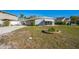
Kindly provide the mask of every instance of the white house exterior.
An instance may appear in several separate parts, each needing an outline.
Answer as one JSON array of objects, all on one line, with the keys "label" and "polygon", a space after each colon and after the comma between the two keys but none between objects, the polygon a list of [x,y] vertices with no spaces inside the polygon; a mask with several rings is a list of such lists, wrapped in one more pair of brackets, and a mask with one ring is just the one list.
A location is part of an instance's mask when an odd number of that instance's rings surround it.
[{"label": "white house exterior", "polygon": [[3,24],[3,21],[1,19],[0,21],[0,26],[4,25]]},{"label": "white house exterior", "polygon": [[10,26],[18,26],[22,25],[21,22],[22,21],[10,21]]},{"label": "white house exterior", "polygon": [[22,22],[18,21],[18,17],[15,15],[8,13],[0,11],[0,26],[2,26],[4,21],[5,20],[9,20],[10,21],[10,25],[21,25],[21,23]]},{"label": "white house exterior", "polygon": [[39,18],[35,20],[35,25],[50,25],[54,26],[55,25],[55,21],[54,18],[46,17],[41,17],[43,18]]}]

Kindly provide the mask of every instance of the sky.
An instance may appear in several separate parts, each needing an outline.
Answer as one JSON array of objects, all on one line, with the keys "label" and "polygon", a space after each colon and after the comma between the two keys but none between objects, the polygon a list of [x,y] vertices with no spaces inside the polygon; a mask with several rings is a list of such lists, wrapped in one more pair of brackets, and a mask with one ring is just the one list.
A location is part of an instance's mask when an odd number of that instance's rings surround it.
[{"label": "sky", "polygon": [[24,14],[26,16],[34,16],[32,15],[40,16],[53,17],[66,17],[75,16],[79,16],[79,10],[0,10],[3,11],[7,12],[13,14],[14,14],[18,16],[21,14]]}]

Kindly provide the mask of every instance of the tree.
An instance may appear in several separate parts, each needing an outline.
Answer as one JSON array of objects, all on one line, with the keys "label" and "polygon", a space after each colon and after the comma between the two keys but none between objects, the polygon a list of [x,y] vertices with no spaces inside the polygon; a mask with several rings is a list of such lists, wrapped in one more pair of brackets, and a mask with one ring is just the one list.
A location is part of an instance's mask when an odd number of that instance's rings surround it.
[{"label": "tree", "polygon": [[24,20],[24,15],[22,14],[20,14],[19,18],[17,19],[21,21]]},{"label": "tree", "polygon": [[75,23],[76,25],[78,18],[78,16],[71,16],[70,19],[71,19],[71,23]]},{"label": "tree", "polygon": [[23,18],[25,16],[22,14],[20,14],[20,17]]},{"label": "tree", "polygon": [[34,26],[35,26],[35,21],[37,18],[37,16],[30,16],[29,18],[31,22],[31,25]]},{"label": "tree", "polygon": [[37,18],[37,16],[30,16],[30,18],[29,16],[30,20],[36,20]]}]

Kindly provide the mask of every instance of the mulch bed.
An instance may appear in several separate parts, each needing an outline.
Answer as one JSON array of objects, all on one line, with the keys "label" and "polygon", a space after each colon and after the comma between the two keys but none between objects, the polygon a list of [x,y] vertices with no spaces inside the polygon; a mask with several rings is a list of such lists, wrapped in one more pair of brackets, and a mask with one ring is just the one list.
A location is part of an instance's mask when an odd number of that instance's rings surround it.
[{"label": "mulch bed", "polygon": [[58,31],[50,32],[47,30],[42,30],[43,33],[52,34],[57,33],[61,33],[61,31]]}]

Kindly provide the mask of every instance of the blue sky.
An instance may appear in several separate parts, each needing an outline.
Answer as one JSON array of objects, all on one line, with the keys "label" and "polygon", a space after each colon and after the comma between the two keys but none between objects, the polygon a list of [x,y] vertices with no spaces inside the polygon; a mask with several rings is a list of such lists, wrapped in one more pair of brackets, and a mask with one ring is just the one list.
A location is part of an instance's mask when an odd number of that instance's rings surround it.
[{"label": "blue sky", "polygon": [[18,16],[20,14],[25,14],[23,15],[27,16],[33,15],[42,16],[55,17],[61,17],[59,16],[64,17],[77,16],[79,16],[79,10],[1,10],[12,14],[14,14]]}]

